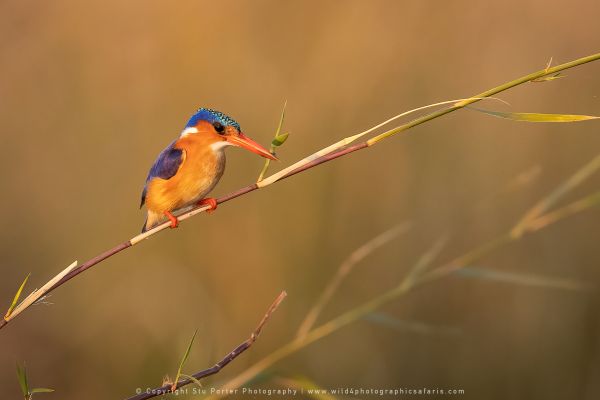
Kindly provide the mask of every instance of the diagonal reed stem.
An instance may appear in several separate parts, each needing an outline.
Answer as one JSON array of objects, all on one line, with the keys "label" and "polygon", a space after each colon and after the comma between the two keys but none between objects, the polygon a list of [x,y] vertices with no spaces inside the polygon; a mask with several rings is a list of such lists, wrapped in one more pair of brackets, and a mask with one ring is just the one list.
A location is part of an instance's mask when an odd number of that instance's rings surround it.
[{"label": "diagonal reed stem", "polygon": [[553,67],[534,72],[501,85],[459,102],[450,107],[431,113],[416,119],[408,123],[383,133],[367,141],[370,146],[388,137],[452,112],[479,101],[484,98],[492,96],[509,89],[527,82],[571,68],[600,59],[600,52],[592,55],[575,60]]},{"label": "diagonal reed stem", "polygon": [[[274,174],[260,182],[247,186],[221,198],[217,199],[217,204],[223,203],[246,194],[327,162],[341,157],[356,151],[367,148],[387,138],[421,124],[432,120],[499,93],[519,85],[571,68],[600,59],[600,52],[592,55],[581,58],[559,65],[534,72],[483,92],[470,98],[461,100],[446,108],[430,113],[378,135],[366,141],[345,147],[343,141],[338,142],[339,146],[328,146],[332,150],[323,155],[318,152],[304,159],[302,164],[295,163],[292,170],[286,169]],[[97,264],[114,255],[169,227],[169,221],[154,228],[127,241],[123,242],[93,258],[73,269],[54,283],[43,293],[35,292],[28,297],[33,305],[42,296],[61,286],[71,279]],[[207,210],[208,205],[191,209],[178,216],[178,220],[182,221]],[[8,319],[0,319],[0,330],[23,311],[28,307],[17,307]],[[349,136],[349,142],[356,140]]]}]

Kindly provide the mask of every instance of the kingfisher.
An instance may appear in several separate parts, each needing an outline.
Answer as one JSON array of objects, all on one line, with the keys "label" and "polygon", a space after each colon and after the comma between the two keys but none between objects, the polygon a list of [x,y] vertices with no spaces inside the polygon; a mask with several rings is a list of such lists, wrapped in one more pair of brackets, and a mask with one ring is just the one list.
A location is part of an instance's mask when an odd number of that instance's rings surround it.
[{"label": "kingfisher", "polygon": [[171,223],[171,228],[178,227],[178,218],[172,213],[176,210],[193,205],[209,205],[209,211],[215,210],[218,204],[214,198],[205,197],[215,186],[222,176],[225,166],[224,147],[231,146],[241,147],[273,161],[278,159],[262,146],[243,134],[240,126],[235,120],[221,112],[207,108],[199,108],[189,120],[178,138],[169,144],[159,155],[150,169],[142,192],[140,208],[145,204],[147,209],[147,219],[142,229],[143,233],[168,219]]}]

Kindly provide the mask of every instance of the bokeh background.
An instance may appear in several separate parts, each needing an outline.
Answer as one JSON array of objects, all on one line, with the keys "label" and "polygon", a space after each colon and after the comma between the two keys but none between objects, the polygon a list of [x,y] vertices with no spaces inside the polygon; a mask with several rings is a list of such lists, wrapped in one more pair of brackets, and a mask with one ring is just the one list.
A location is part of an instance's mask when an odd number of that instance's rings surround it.
[{"label": "bokeh background", "polygon": [[[598,51],[598,1],[364,1],[0,1],[0,88],[1,260],[0,299],[6,307],[26,273],[32,273],[28,288],[38,287],[75,259],[83,261],[139,232],[145,214],[137,208],[145,174],[158,152],[174,138],[198,106],[220,109],[239,121],[247,134],[265,145],[271,140],[284,99],[289,101],[284,129],[292,134],[280,153],[281,167],[343,137],[363,130],[409,108],[471,95],[543,67],[551,56],[557,64]],[[319,319],[321,323],[393,287],[439,238],[448,238],[436,265],[465,253],[511,228],[524,212],[600,152],[599,124],[594,121],[575,124],[526,124],[461,110],[366,151],[356,153],[221,206],[215,214],[198,216],[101,264],[53,293],[50,306],[35,306],[0,332],[0,386],[3,398],[20,398],[14,364],[26,361],[31,385],[55,388],[57,393],[38,396],[49,399],[123,399],[140,387],[157,386],[166,372],[173,376],[193,330],[200,329],[185,372],[209,366],[247,337],[280,289],[290,294],[253,348],[204,385],[216,387],[292,339],[300,322],[345,258],[360,245],[394,225],[410,221],[412,228],[356,266]],[[277,363],[270,371],[274,376],[303,376],[322,387],[465,389],[468,399],[596,399],[600,394],[600,303],[597,291],[576,291],[454,276],[430,284],[383,307],[386,323],[364,320],[352,324]],[[600,284],[598,237],[600,208],[592,208],[503,248],[479,261],[478,268]],[[511,104],[485,103],[486,108],[516,111],[600,114],[600,64],[590,64],[565,72],[566,78],[548,83],[523,85],[500,96]],[[228,170],[213,194],[224,194],[254,181],[264,161],[240,149],[228,149]],[[598,190],[600,176],[592,177],[566,197],[561,205]],[[275,382],[263,381],[254,386],[277,388]]]}]

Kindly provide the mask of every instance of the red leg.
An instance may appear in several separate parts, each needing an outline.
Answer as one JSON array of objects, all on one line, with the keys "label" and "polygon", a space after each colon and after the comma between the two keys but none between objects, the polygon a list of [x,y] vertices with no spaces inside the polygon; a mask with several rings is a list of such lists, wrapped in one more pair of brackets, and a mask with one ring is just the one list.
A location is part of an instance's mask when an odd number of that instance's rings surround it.
[{"label": "red leg", "polygon": [[210,208],[205,212],[209,213],[215,211],[217,208],[217,202],[215,198],[205,198],[196,203],[200,206],[203,206],[208,205]]},{"label": "red leg", "polygon": [[164,215],[170,220],[171,224],[170,228],[177,228],[178,226],[179,221],[178,220],[172,213],[168,211],[164,211]]}]

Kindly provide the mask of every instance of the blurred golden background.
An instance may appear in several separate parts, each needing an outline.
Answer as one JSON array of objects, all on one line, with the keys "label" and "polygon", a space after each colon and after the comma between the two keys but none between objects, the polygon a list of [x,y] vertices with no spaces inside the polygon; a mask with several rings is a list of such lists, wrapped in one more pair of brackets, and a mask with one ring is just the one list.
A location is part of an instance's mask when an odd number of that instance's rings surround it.
[{"label": "blurred golden background", "polygon": [[[234,117],[249,136],[266,146],[272,138],[283,102],[288,101],[285,129],[292,136],[278,152],[283,167],[322,147],[416,106],[469,96],[541,68],[552,56],[556,64],[597,52],[599,3],[593,0],[564,3],[541,1],[252,1],[101,1],[0,1],[0,92],[2,207],[0,299],[7,305],[26,273],[32,272],[27,291],[39,286],[75,259],[81,262],[139,232],[145,215],[137,208],[146,173],[159,151],[175,138],[198,106],[213,107]],[[215,214],[196,217],[101,264],[54,292],[47,305],[33,307],[0,332],[0,385],[4,398],[20,398],[14,364],[26,361],[31,385],[55,388],[55,394],[39,394],[40,399],[121,399],[133,394],[137,387],[156,387],[167,372],[173,376],[194,329],[200,329],[184,371],[188,373],[208,367],[248,336],[274,297],[284,288],[289,294],[254,347],[205,384],[207,388],[221,384],[293,338],[297,328],[343,260],[359,246],[393,226],[410,220],[411,229],[365,259],[342,285],[318,322],[323,322],[393,287],[438,239],[448,237],[436,264],[452,259],[510,229],[528,209],[600,152],[599,124],[594,121],[575,124],[531,124],[506,121],[463,109],[380,144],[222,205]],[[575,291],[453,276],[422,287],[379,310],[398,325],[365,320],[353,323],[276,364],[269,372],[286,377],[302,375],[323,388],[464,388],[468,399],[596,399],[600,394],[600,304],[597,291]],[[593,208],[526,237],[480,260],[477,268],[600,283],[598,239],[600,208]],[[593,63],[565,72],[566,78],[546,83],[523,85],[499,96],[512,106],[486,102],[481,108],[600,115],[600,64]],[[239,149],[229,149],[226,174],[212,194],[222,195],[254,181],[264,160]],[[600,176],[594,176],[567,196],[561,205],[598,190]],[[528,171],[536,174],[526,185],[510,188],[516,176]],[[420,324],[427,329],[404,329],[401,323]]]}]

